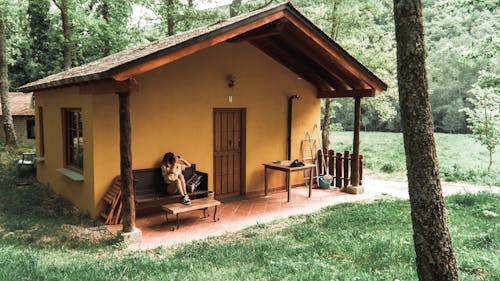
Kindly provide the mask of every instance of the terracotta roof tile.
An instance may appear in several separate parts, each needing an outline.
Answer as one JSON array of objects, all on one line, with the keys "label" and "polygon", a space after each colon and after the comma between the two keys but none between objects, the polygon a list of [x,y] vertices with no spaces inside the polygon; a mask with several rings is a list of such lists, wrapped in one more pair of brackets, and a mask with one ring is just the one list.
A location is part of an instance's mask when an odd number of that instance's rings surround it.
[{"label": "terracotta roof tile", "polygon": [[[34,116],[34,109],[32,106],[32,93],[22,93],[13,92],[9,93],[9,102],[12,116]],[[0,107],[0,116],[2,115],[2,111]]]}]

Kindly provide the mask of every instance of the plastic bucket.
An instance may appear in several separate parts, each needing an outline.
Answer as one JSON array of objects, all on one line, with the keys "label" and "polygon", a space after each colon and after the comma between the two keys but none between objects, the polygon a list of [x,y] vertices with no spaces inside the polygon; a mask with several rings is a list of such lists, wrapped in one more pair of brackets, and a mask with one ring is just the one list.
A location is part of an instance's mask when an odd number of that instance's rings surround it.
[{"label": "plastic bucket", "polygon": [[330,188],[330,186],[332,182],[331,178],[330,180],[323,179],[325,178],[323,176],[319,176],[319,184],[320,188],[326,189]]}]

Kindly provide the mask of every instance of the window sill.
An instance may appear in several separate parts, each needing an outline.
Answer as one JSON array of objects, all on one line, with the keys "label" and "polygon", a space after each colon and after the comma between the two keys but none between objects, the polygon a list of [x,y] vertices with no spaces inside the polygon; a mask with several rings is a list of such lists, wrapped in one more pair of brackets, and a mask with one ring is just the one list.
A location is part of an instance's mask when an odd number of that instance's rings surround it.
[{"label": "window sill", "polygon": [[36,157],[36,162],[40,163],[44,163],[45,161],[45,157]]},{"label": "window sill", "polygon": [[55,170],[70,179],[77,182],[83,182],[84,180],[83,174],[80,173],[70,169],[64,168],[60,168]]}]

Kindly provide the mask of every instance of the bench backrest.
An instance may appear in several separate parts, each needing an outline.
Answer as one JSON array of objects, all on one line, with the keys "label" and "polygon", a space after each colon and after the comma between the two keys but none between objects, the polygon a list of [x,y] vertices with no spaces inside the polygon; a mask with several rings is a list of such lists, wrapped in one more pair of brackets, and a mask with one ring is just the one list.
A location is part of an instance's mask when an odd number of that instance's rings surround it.
[{"label": "bench backrest", "polygon": [[[156,195],[160,196],[162,195],[166,195],[166,187],[162,175],[160,167],[156,168],[144,169],[133,170],[134,185],[135,193],[136,197],[140,197],[148,195]],[[191,167],[185,169],[183,172],[184,177],[187,179],[194,173],[196,169],[196,165],[192,163]]]}]

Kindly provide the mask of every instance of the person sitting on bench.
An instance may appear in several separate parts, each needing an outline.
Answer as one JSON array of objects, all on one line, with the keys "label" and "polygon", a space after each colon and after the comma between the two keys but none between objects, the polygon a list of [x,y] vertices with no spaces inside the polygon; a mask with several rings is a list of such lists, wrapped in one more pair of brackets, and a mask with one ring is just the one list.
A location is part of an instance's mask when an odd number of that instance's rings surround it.
[{"label": "person sitting on bench", "polygon": [[184,177],[181,172],[186,168],[190,167],[191,165],[188,161],[184,159],[180,156],[176,156],[171,152],[169,152],[164,155],[161,168],[163,178],[167,186],[167,193],[172,195],[178,193],[183,196],[183,204],[189,205],[191,201],[188,194],[187,195],[186,182]]}]

